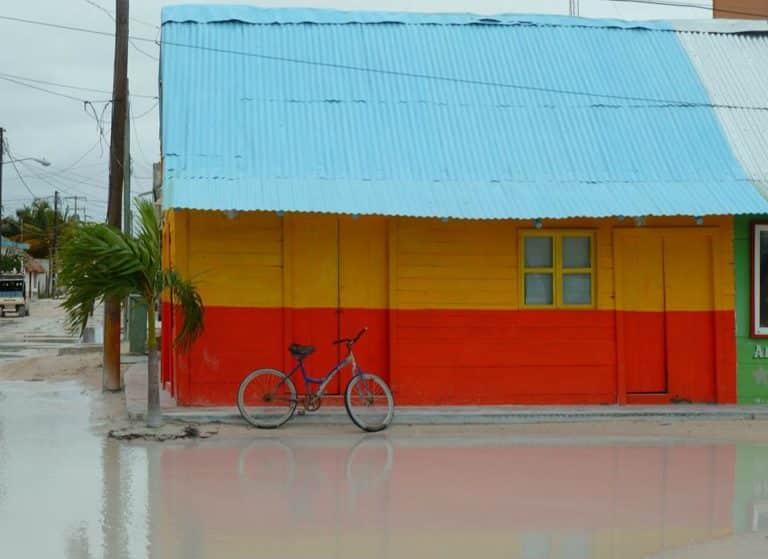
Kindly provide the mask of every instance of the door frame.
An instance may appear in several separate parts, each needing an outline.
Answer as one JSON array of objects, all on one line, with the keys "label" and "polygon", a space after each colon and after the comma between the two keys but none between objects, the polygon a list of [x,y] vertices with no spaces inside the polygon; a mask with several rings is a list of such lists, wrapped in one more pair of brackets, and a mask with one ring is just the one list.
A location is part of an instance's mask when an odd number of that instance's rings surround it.
[{"label": "door frame", "polygon": [[[699,234],[710,237],[713,251],[712,275],[713,291],[720,285],[722,271],[716,259],[717,247],[717,237],[722,229],[716,226],[697,226],[693,227],[614,228],[612,232],[613,271],[614,293],[615,298],[616,368],[617,403],[623,406],[634,402],[629,401],[632,394],[627,391],[627,377],[624,358],[625,354],[623,314],[623,303],[619,277],[623,262],[622,253],[618,248],[622,237],[652,234],[658,234],[662,236]],[[721,319],[713,300],[714,324],[714,348],[713,346],[715,398],[716,403],[722,402],[724,398],[721,380],[725,374],[722,357],[722,328],[718,327]],[[645,405],[670,403],[668,394],[650,394],[641,396]]]}]

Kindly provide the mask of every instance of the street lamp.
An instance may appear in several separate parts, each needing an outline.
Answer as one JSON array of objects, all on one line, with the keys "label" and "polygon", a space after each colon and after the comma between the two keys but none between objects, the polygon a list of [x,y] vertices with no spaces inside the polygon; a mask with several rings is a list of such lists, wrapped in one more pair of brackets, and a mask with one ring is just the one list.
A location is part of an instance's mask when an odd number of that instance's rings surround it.
[{"label": "street lamp", "polygon": [[51,163],[47,159],[43,158],[29,157],[24,157],[26,158],[14,159],[2,162],[3,166],[4,164],[13,163],[27,161],[29,160],[34,161],[45,167],[51,166]]}]

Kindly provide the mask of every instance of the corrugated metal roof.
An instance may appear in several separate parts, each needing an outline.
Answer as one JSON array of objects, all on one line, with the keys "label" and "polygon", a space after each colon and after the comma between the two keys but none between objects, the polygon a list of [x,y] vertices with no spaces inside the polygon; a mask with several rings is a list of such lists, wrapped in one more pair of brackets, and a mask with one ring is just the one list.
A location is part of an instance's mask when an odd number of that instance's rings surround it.
[{"label": "corrugated metal roof", "polygon": [[[750,179],[768,197],[768,97],[768,73],[765,68],[768,57],[768,34],[739,34],[719,35],[700,33],[680,33],[680,40],[690,57],[714,104],[722,105],[715,110],[735,154]],[[733,105],[744,107],[764,108],[760,110],[731,107]]]},{"label": "corrugated metal roof", "polygon": [[649,28],[607,21],[543,16],[493,16],[504,24],[484,23],[482,16],[330,12],[319,10],[266,10],[237,7],[194,6],[165,9],[161,53],[164,206],[206,209],[270,210],[474,218],[516,218],[623,215],[693,215],[768,212],[768,202],[755,190],[726,138],[708,93],[675,32],[663,22]]}]

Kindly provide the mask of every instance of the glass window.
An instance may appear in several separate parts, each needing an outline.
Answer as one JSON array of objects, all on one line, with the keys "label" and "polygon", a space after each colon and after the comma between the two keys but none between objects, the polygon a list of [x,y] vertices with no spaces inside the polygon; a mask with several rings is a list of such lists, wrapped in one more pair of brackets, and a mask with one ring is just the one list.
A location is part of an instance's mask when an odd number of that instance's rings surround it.
[{"label": "glass window", "polygon": [[753,315],[753,335],[760,336],[768,336],[768,224],[754,224],[753,229],[753,240],[754,246],[753,265],[752,296],[754,304]]},{"label": "glass window", "polygon": [[525,268],[551,268],[553,260],[553,238],[545,236],[533,236],[525,238]]},{"label": "glass window", "polygon": [[591,267],[591,237],[573,237],[567,236],[562,238],[562,250],[563,268],[587,268]]},{"label": "glass window", "polygon": [[553,282],[551,273],[525,273],[525,305],[553,305]]},{"label": "glass window", "polygon": [[587,305],[591,304],[591,274],[585,273],[576,273],[572,274],[563,274],[563,304],[568,305]]},{"label": "glass window", "polygon": [[522,233],[521,252],[521,292],[523,306],[531,306],[557,308],[580,307],[590,307],[594,305],[593,298],[594,286],[593,267],[594,237],[591,232],[581,231],[555,231],[551,232],[527,231]]}]

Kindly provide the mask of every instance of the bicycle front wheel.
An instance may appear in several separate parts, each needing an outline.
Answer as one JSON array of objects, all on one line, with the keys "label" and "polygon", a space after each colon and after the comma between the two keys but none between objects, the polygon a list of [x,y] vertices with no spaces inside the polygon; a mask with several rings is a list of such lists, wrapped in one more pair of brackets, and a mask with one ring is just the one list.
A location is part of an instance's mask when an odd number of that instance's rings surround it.
[{"label": "bicycle front wheel", "polygon": [[260,369],[249,374],[240,384],[237,397],[237,406],[244,419],[250,424],[260,428],[276,428],[288,421],[295,411],[297,404],[296,390],[292,381],[283,373],[274,369]]},{"label": "bicycle front wheel", "polygon": [[352,377],[347,386],[345,393],[345,404],[348,414],[353,422],[361,429],[371,432],[380,431],[386,428],[391,422],[394,416],[394,399],[388,386],[382,379],[375,375],[366,373],[362,373]]}]

